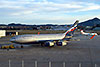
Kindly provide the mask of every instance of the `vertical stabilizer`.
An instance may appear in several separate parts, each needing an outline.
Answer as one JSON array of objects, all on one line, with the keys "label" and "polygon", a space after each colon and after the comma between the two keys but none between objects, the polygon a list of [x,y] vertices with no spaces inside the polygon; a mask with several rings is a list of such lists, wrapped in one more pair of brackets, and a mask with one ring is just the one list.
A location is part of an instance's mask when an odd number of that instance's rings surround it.
[{"label": "vertical stabilizer", "polygon": [[72,26],[71,28],[67,30],[64,34],[64,39],[66,36],[67,35],[71,33],[74,34],[72,33],[76,30],[74,29],[77,29],[77,27],[79,20],[76,20],[76,21]]}]

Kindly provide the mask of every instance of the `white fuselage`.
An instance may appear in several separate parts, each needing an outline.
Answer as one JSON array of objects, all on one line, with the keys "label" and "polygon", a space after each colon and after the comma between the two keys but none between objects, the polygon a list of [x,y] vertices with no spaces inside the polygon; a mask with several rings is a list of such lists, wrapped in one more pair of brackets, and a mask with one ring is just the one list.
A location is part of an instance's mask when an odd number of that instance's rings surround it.
[{"label": "white fuselage", "polygon": [[21,43],[34,42],[42,41],[53,40],[59,40],[64,38],[66,36],[63,34],[38,34],[40,35],[36,34],[32,34],[28,35],[21,35],[13,37],[10,41],[15,42]]},{"label": "white fuselage", "polygon": [[77,27],[78,21],[76,21],[71,28],[66,31],[65,33],[57,34],[33,34],[23,35],[19,35],[11,38],[10,41],[13,42],[20,43],[24,43],[35,42],[46,41],[50,41],[59,40],[63,40],[69,32],[73,32]]}]

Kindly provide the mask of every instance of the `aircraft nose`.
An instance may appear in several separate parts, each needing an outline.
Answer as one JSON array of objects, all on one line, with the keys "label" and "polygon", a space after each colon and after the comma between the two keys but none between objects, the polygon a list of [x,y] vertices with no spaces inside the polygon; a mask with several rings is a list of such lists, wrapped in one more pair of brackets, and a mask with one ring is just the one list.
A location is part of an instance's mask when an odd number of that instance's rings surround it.
[{"label": "aircraft nose", "polygon": [[16,40],[14,39],[10,39],[11,42],[14,42]]},{"label": "aircraft nose", "polygon": [[16,42],[16,38],[14,37],[13,37],[9,40],[12,42]]}]

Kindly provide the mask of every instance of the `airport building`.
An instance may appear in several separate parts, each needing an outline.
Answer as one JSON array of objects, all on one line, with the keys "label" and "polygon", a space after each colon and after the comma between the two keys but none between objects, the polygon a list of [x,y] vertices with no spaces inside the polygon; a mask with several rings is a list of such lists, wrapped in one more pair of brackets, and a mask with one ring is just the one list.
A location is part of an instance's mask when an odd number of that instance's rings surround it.
[{"label": "airport building", "polygon": [[9,32],[5,30],[0,30],[0,37],[11,36],[18,35],[18,31],[17,33],[16,31],[14,32],[15,31]]},{"label": "airport building", "polygon": [[0,30],[0,37],[6,36],[6,30]]}]

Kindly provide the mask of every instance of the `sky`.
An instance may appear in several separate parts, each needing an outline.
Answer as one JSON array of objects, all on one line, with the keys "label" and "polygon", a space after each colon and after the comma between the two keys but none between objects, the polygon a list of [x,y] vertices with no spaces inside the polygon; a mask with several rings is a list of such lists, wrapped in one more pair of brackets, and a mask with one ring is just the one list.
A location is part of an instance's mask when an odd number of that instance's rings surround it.
[{"label": "sky", "polygon": [[71,24],[75,22],[75,20],[79,20],[81,22],[85,21],[89,19],[92,19],[96,17],[100,18],[100,0],[0,0],[0,24],[5,24],[14,23],[18,24],[16,23],[27,24],[33,24],[31,25],[36,24],[34,25],[43,24],[59,24],[57,25],[64,24]]}]

